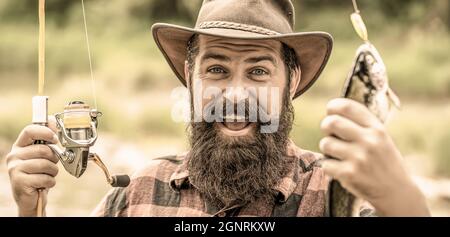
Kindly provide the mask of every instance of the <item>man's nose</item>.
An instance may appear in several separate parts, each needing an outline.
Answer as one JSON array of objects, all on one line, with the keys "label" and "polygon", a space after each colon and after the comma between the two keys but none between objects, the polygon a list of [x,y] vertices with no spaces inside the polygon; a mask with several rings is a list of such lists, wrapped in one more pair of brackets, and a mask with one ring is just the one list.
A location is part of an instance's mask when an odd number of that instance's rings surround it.
[{"label": "man's nose", "polygon": [[232,101],[235,103],[237,103],[248,98],[248,94],[247,87],[248,85],[245,84],[243,79],[241,75],[239,74],[235,74],[237,75],[234,75],[230,82],[228,84],[226,89],[225,90],[224,97],[228,100]]},{"label": "man's nose", "polygon": [[240,103],[238,102],[245,101],[248,97],[248,91],[242,86],[230,86],[228,87],[227,87],[224,93],[224,98],[229,101],[231,101],[235,103]]}]

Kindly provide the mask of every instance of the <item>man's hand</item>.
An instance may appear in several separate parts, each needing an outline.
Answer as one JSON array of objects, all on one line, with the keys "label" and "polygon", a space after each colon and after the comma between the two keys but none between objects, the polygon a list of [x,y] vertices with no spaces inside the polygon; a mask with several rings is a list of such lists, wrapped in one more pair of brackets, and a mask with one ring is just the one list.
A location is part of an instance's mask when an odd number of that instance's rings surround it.
[{"label": "man's hand", "polygon": [[36,216],[37,210],[37,189],[42,188],[46,190],[42,192],[44,206],[45,206],[48,189],[54,187],[56,183],[55,178],[58,172],[57,163],[58,159],[47,145],[33,145],[34,141],[39,140],[43,140],[50,144],[54,144],[58,143],[57,135],[49,128],[37,125],[29,125],[23,129],[12,148],[11,152],[6,156],[9,175],[13,192],[14,198],[18,206],[19,216]]},{"label": "man's hand", "polygon": [[327,115],[321,124],[321,130],[327,135],[320,142],[320,151],[339,160],[327,160],[323,162],[323,169],[329,175],[340,181],[341,185],[355,195],[369,202],[376,208],[377,214],[384,216],[429,216],[430,214],[423,195],[410,178],[402,164],[402,156],[389,135],[386,131],[384,125],[363,105],[350,99],[336,99],[329,102],[327,109]]}]

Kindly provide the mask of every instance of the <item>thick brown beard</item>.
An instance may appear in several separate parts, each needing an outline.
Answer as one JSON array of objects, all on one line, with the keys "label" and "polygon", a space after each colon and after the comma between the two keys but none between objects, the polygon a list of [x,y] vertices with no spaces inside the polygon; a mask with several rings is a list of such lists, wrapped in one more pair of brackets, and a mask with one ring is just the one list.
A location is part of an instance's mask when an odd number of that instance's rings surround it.
[{"label": "thick brown beard", "polygon": [[219,208],[234,204],[244,204],[253,202],[257,199],[271,203],[276,193],[273,189],[289,170],[291,160],[286,158],[285,152],[294,117],[293,107],[288,92],[284,92],[283,107],[280,114],[279,129],[274,133],[260,133],[261,123],[257,125],[251,140],[247,137],[235,138],[224,137],[213,123],[199,122],[190,124],[190,141],[191,149],[188,159],[189,180],[211,203]]}]

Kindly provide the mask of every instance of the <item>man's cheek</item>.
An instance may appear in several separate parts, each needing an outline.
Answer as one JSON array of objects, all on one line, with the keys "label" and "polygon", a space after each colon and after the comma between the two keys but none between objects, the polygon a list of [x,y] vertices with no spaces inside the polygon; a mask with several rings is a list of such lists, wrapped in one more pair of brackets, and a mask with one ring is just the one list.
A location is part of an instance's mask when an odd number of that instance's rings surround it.
[{"label": "man's cheek", "polygon": [[203,122],[208,115],[213,111],[208,111],[208,107],[210,110],[215,100],[221,93],[220,88],[211,86],[204,87],[205,83],[197,82],[197,85],[193,85],[192,94],[193,102],[192,100],[194,111],[194,122]]},{"label": "man's cheek", "polygon": [[283,102],[280,90],[278,87],[270,87],[270,89],[264,88],[259,88],[258,101],[259,108],[258,115],[261,123],[270,123],[272,124],[275,123],[279,120],[281,112],[282,112]]}]

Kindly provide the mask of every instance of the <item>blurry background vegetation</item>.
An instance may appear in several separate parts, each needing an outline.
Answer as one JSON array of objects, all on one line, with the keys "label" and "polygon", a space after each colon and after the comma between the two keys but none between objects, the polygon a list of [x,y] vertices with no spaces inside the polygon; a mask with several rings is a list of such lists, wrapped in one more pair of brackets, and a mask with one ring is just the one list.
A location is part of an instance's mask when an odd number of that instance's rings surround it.
[{"label": "blurry background vegetation", "polygon": [[[166,22],[193,26],[201,0],[85,0],[87,18],[93,56],[99,108],[104,114],[100,122],[100,137],[96,148],[113,170],[130,172],[143,165],[153,157],[183,151],[187,146],[184,124],[172,122],[171,115],[173,101],[170,96],[171,89],[180,85],[154,44],[150,31],[151,25],[156,22]],[[429,198],[434,215],[450,215],[450,196],[437,198],[434,194],[436,185],[445,184],[450,172],[450,89],[449,0],[404,0],[400,1],[384,0],[358,0],[359,6],[369,31],[369,37],[381,53],[387,65],[392,88],[399,94],[403,104],[402,109],[394,113],[387,127],[405,157],[405,162]],[[0,6],[0,216],[15,215],[15,208],[11,194],[4,159],[19,132],[31,119],[31,97],[37,93],[38,56],[37,51],[38,33],[37,0],[1,0]],[[303,148],[317,151],[320,137],[319,124],[324,115],[324,108],[329,99],[339,96],[343,82],[350,68],[356,48],[362,43],[354,32],[349,19],[352,8],[351,0],[293,0],[296,7],[296,31],[320,30],[330,32],[335,38],[334,52],[321,78],[311,90],[295,102],[296,120],[292,136],[294,141]],[[47,0],[47,39],[46,94],[50,96],[50,113],[59,112],[69,100],[80,99],[93,104],[80,0]],[[58,184],[52,191],[49,202],[49,214],[61,216],[87,215],[108,189],[101,172],[92,165],[79,181],[62,172],[58,177]],[[449,191],[437,187],[437,192]]]}]

